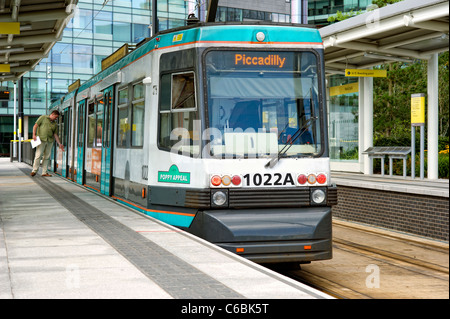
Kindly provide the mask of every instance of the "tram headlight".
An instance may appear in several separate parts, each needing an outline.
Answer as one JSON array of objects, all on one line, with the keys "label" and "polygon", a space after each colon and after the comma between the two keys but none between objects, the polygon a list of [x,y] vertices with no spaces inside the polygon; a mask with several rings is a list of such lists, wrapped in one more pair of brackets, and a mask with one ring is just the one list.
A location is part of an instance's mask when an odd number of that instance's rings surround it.
[{"label": "tram headlight", "polygon": [[326,194],[324,190],[320,189],[313,189],[311,195],[311,200],[313,204],[323,204],[326,200]]},{"label": "tram headlight", "polygon": [[212,193],[212,202],[213,206],[217,206],[224,207],[228,203],[228,199],[227,192],[223,190],[219,190],[221,191],[216,191]]}]

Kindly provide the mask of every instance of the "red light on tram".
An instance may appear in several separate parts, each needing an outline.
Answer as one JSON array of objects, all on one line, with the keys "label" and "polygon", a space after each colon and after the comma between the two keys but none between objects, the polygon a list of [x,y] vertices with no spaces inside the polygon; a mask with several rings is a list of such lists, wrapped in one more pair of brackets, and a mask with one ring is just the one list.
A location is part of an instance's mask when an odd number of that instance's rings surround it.
[{"label": "red light on tram", "polygon": [[236,186],[240,185],[241,183],[241,177],[237,175],[234,175],[232,178],[232,184]]},{"label": "red light on tram", "polygon": [[327,179],[325,174],[319,174],[317,177],[317,182],[320,184],[324,184],[326,182],[326,178]]},{"label": "red light on tram", "polygon": [[216,175],[214,175],[211,179],[211,184],[214,186],[219,186],[222,182],[222,180],[220,176]]},{"label": "red light on tram", "polygon": [[298,180],[299,184],[303,185],[307,182],[307,178],[306,176],[302,174],[303,175],[299,175],[298,178]]}]

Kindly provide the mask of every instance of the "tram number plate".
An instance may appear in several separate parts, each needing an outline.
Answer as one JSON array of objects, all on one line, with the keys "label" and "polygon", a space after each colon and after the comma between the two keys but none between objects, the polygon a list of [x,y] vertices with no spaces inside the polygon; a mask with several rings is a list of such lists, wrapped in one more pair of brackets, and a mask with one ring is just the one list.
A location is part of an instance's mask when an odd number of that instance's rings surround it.
[{"label": "tram number plate", "polygon": [[243,186],[250,187],[266,186],[266,187],[289,186],[294,186],[296,185],[294,176],[290,173],[267,173],[261,174],[258,173],[254,174],[247,174],[243,175]]}]

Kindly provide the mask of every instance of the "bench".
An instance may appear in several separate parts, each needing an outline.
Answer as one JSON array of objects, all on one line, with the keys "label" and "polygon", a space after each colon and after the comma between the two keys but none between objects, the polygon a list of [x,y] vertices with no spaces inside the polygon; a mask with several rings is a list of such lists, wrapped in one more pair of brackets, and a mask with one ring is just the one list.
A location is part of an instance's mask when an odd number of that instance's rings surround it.
[{"label": "bench", "polygon": [[[393,159],[403,159],[403,177],[406,178],[406,174],[407,168],[406,161],[408,156],[411,152],[411,147],[370,147],[361,154],[368,154],[370,161],[376,158],[381,158],[381,175],[384,176],[384,160],[387,155],[389,159],[389,175],[392,176],[393,174]],[[372,169],[371,175],[374,173]]]}]

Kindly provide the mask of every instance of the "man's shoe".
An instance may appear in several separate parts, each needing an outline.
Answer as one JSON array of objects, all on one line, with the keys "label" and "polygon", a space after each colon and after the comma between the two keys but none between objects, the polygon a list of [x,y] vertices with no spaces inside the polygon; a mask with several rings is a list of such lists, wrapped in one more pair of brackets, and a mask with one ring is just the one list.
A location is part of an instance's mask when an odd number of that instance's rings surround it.
[{"label": "man's shoe", "polygon": [[30,172],[32,173],[29,175],[34,176],[36,175],[36,172]]},{"label": "man's shoe", "polygon": [[53,176],[47,173],[46,174],[42,174],[43,177],[51,177]]}]

